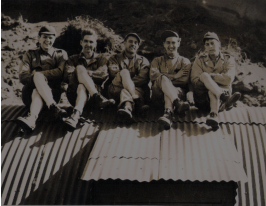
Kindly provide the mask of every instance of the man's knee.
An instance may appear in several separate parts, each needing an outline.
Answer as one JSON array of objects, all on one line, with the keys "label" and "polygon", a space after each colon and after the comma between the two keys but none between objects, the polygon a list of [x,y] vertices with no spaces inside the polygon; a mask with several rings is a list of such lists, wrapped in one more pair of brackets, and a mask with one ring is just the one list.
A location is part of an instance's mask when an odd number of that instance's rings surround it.
[{"label": "man's knee", "polygon": [[129,70],[125,69],[124,69],[120,71],[120,75],[122,79],[125,78],[126,78],[130,77],[130,73]]},{"label": "man's knee", "polygon": [[212,79],[209,73],[203,72],[200,76],[200,80],[203,82],[207,80],[212,80]]},{"label": "man's knee", "polygon": [[46,81],[46,77],[40,72],[36,72],[33,77],[33,80],[35,84],[43,81]]},{"label": "man's knee", "polygon": [[76,68],[77,73],[79,74],[85,72],[86,72],[86,68],[82,65],[78,65]]}]

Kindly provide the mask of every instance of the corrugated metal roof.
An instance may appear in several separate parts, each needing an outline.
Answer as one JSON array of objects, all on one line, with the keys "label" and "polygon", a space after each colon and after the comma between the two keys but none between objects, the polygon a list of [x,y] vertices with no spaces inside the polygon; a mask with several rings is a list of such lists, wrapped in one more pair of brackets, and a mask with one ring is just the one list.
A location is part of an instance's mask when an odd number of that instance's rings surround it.
[{"label": "corrugated metal roof", "polygon": [[237,205],[242,206],[253,206],[266,205],[266,125],[235,125],[237,124],[230,125],[226,125],[228,129],[232,135],[239,154],[242,158],[243,166],[248,178],[248,182],[246,183],[240,182],[238,190],[238,200]]},{"label": "corrugated metal roof", "polygon": [[158,124],[145,122],[146,123],[135,123],[129,126],[124,126],[121,124],[119,125],[115,123],[111,124],[104,124],[100,132],[96,142],[95,146],[92,151],[89,158],[92,159],[109,157],[126,158],[139,158],[144,159],[146,158],[159,160],[160,152],[160,132],[158,128]]},{"label": "corrugated metal roof", "polygon": [[[82,179],[87,180],[93,179],[95,180],[112,178],[125,180],[124,179],[143,181],[149,181],[162,179],[166,180],[173,179],[171,180],[210,181],[246,181],[246,175],[240,162],[240,158],[226,130],[219,130],[215,132],[210,129],[203,124],[185,123],[175,123],[169,131],[160,132],[158,129],[154,130],[153,128],[158,128],[158,123],[151,123],[141,124],[139,123],[130,127],[115,127],[111,129],[108,137],[100,133],[83,174]],[[144,133],[136,135],[141,129]],[[145,139],[151,139],[151,142]],[[140,152],[133,153],[136,150]],[[109,128],[107,125],[103,127]],[[130,131],[130,135],[126,134]]]},{"label": "corrugated metal roof", "polygon": [[[159,157],[170,157],[166,164],[170,166],[176,157],[173,152],[180,138],[172,139],[172,134],[179,135],[184,133],[191,142],[184,142],[185,145],[193,145],[193,148],[202,148],[197,146],[199,138],[193,137],[193,133],[197,130],[207,144],[213,143],[217,136],[226,136],[225,141],[222,137],[215,141],[214,146],[222,145],[228,147],[230,141],[234,142],[241,158],[233,165],[240,165],[243,161],[243,167],[248,177],[248,183],[239,183],[237,205],[265,205],[266,179],[265,175],[266,161],[266,135],[265,108],[235,108],[222,116],[228,124],[220,124],[221,128],[211,134],[212,140],[207,142],[205,138],[211,138],[205,135],[211,132],[205,124],[197,124],[176,122],[170,131],[159,132],[155,122],[139,122],[127,127],[122,123],[117,123],[115,112],[110,110],[105,111],[105,119],[102,112],[89,113],[88,117],[96,116],[86,122],[83,127],[72,132],[66,132],[64,127],[58,122],[49,122],[44,118],[37,122],[37,127],[34,133],[30,135],[21,135],[19,127],[11,121],[20,116],[25,115],[27,111],[24,106],[16,105],[2,105],[1,147],[2,179],[2,204],[86,204],[90,203],[88,194],[90,189],[90,183],[79,179],[82,175],[84,167],[93,169],[99,161],[108,163],[114,171],[120,166],[124,165],[118,176],[123,179],[133,179],[140,178],[140,181],[149,181],[159,176],[160,170],[154,170],[162,165],[158,159],[149,157],[158,155],[154,149],[158,143],[158,134],[161,141],[163,136],[169,149],[165,155],[160,153]],[[96,155],[88,160],[94,141],[102,136],[110,140],[115,136],[127,146],[131,144],[121,137],[127,133],[139,139],[130,146],[139,149],[139,154],[132,150],[126,150],[114,148],[114,140],[112,140],[113,150],[105,151],[105,155],[114,154],[112,160]],[[197,111],[191,112],[192,118],[185,121],[195,120],[205,122],[204,114]],[[190,155],[194,162],[199,158],[204,159],[204,155],[212,151],[208,149],[198,158],[194,153]],[[228,167],[228,157],[233,155],[232,151],[228,154],[222,153],[221,147],[217,147],[222,154]],[[106,177],[111,174],[108,170],[103,170],[103,173],[96,174],[95,178]],[[161,115],[162,111],[153,112],[150,119],[154,121]],[[96,150],[97,143],[93,154],[101,154],[103,147]],[[126,132],[132,128],[136,130],[134,134]],[[226,171],[220,170],[231,175],[233,168]],[[235,125],[230,121],[234,118],[238,120]],[[93,124],[96,120],[103,123]],[[117,158],[122,155],[128,158]],[[136,146],[144,144],[144,148]],[[152,148],[145,147],[153,144]],[[92,163],[86,165],[87,160]],[[132,167],[131,172],[126,171]],[[143,157],[137,159],[137,155]],[[178,148],[176,155],[180,152]],[[168,173],[166,177],[172,176]],[[206,177],[201,175],[200,179]],[[150,170],[145,169],[146,165]],[[117,126],[118,133],[115,132]],[[238,171],[238,166],[234,169]],[[197,174],[192,174],[197,178]],[[115,175],[111,178],[116,179]],[[214,164],[213,160],[210,164]]]},{"label": "corrugated metal roof", "polygon": [[[90,187],[79,179],[86,163],[86,159],[82,157],[88,157],[99,131],[99,125],[85,123],[83,127],[72,132],[67,132],[62,123],[58,122],[46,123],[48,122],[38,122],[35,131],[29,135],[23,135],[19,132],[20,128],[15,125],[12,121],[2,122],[1,128],[2,132],[1,141],[2,145],[1,152],[1,166],[2,172],[1,176],[2,190],[2,204],[83,204],[87,202],[86,192]],[[25,114],[25,108],[18,106],[5,107],[2,111],[2,117],[9,119]]]}]

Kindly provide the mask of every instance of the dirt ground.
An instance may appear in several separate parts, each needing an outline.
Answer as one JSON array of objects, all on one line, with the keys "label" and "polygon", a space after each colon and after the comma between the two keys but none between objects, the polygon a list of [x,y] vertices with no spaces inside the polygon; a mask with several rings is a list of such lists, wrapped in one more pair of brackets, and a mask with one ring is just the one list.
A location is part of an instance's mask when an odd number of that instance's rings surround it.
[{"label": "dirt ground", "polygon": [[[18,77],[18,70],[21,58],[25,51],[36,46],[37,38],[37,33],[41,26],[48,23],[56,28],[58,36],[62,36],[62,29],[69,25],[68,21],[75,20],[77,16],[88,15],[93,19],[99,19],[104,25],[104,27],[112,29],[116,35],[123,37],[130,32],[137,32],[143,41],[138,52],[147,57],[150,61],[155,57],[163,54],[164,50],[160,39],[160,35],[163,30],[170,29],[178,32],[182,40],[179,50],[181,55],[187,57],[193,61],[198,52],[203,50],[202,39],[203,35],[208,31],[216,32],[219,36],[224,49],[234,55],[237,61],[237,76],[233,86],[234,91],[239,91],[243,93],[241,102],[250,106],[266,106],[265,77],[266,79],[266,28],[265,23],[244,18],[240,18],[238,14],[231,11],[219,11],[225,18],[219,18],[207,9],[192,1],[184,2],[186,1],[180,1],[173,3],[163,3],[159,1],[126,1],[122,0],[110,1],[95,1],[95,4],[79,4],[74,1],[66,1],[69,3],[59,3],[62,1],[7,1],[5,0],[1,2],[2,6],[1,28],[1,95],[2,103],[21,102],[21,92],[22,86],[19,82]],[[62,43],[68,44],[65,42],[61,42],[61,48],[63,47]]]}]

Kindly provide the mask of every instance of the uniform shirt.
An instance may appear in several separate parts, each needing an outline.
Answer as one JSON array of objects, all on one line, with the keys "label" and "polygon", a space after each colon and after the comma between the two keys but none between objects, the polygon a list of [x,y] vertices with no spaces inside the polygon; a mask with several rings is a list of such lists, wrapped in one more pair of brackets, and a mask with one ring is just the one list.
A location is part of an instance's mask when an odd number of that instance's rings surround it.
[{"label": "uniform shirt", "polygon": [[19,75],[20,82],[24,85],[29,84],[27,83],[32,83],[32,74],[33,70],[35,70],[41,72],[47,78],[48,82],[53,81],[62,80],[64,66],[65,62],[68,58],[67,54],[64,50],[60,49],[52,48],[47,52],[40,48],[35,48],[37,49],[30,50],[26,52],[23,56],[22,62],[20,66]]},{"label": "uniform shirt", "polygon": [[233,81],[235,77],[235,62],[234,58],[227,54],[224,54],[220,53],[216,61],[215,66],[213,63],[208,54],[203,54],[197,57],[194,62],[192,68],[191,77],[191,81],[194,87],[199,89],[201,88],[205,88],[204,84],[200,81],[200,75],[204,72],[209,73],[213,80],[220,86],[227,88],[231,88],[231,84]]},{"label": "uniform shirt", "polygon": [[135,86],[140,87],[148,84],[149,82],[149,71],[150,65],[148,61],[145,57],[136,54],[133,59],[130,60],[126,55],[124,51],[122,53],[114,55],[109,59],[108,66],[110,77],[112,81],[113,85],[121,86],[121,82],[116,82],[115,76],[123,69],[128,69],[130,73],[133,82],[134,82]]},{"label": "uniform shirt", "polygon": [[[169,58],[165,53],[165,55],[160,57],[156,57],[151,63],[150,76],[151,81],[153,82],[159,77],[162,75],[168,76],[171,80],[174,86],[184,86],[189,84],[189,78],[191,69],[191,65],[190,60],[184,57],[179,55],[173,59]],[[180,78],[174,78],[173,75],[177,74],[177,73],[182,71],[183,70],[189,70],[189,71],[188,75],[179,77]]]},{"label": "uniform shirt", "polygon": [[65,82],[70,84],[75,83],[76,80],[77,82],[77,76],[73,73],[78,65],[83,65],[86,69],[88,73],[92,78],[96,84],[100,84],[104,82],[104,80],[108,77],[107,60],[102,54],[100,54],[94,53],[93,55],[90,59],[86,59],[84,54],[81,52],[80,54],[72,55],[66,63],[65,67],[64,76],[64,80]]}]

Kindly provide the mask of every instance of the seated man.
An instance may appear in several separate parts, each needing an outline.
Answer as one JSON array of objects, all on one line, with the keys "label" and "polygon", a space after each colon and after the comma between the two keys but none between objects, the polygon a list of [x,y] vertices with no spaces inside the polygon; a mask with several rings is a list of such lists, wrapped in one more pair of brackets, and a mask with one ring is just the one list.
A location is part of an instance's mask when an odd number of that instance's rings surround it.
[{"label": "seated man", "polygon": [[92,97],[94,105],[100,107],[98,108],[103,108],[109,105],[115,104],[115,100],[108,100],[100,94],[101,90],[101,86],[108,76],[107,60],[102,54],[98,54],[95,52],[97,44],[97,36],[94,30],[90,29],[82,30],[80,43],[82,47],[81,53],[76,55],[71,56],[66,63],[64,76],[65,82],[69,83],[69,85],[65,84],[64,88],[67,92],[67,97],[70,103],[74,107],[72,115],[64,120],[66,124],[75,129],[79,119],[84,107],[90,96]]},{"label": "seated man", "polygon": [[22,100],[25,105],[31,109],[27,116],[23,117],[18,117],[16,122],[26,131],[33,131],[35,127],[36,120],[40,112],[44,106],[46,104],[55,116],[55,119],[59,117],[66,115],[66,111],[59,108],[57,104],[59,102],[61,95],[61,91],[60,86],[62,79],[64,66],[67,59],[67,53],[61,49],[57,49],[52,47],[56,37],[56,33],[54,28],[50,26],[45,26],[40,29],[39,34],[39,43],[40,47],[38,48],[27,51],[24,55],[20,66],[19,77],[20,81],[24,86],[22,90]]},{"label": "seated man", "polygon": [[196,106],[200,109],[210,110],[210,114],[207,118],[206,124],[211,127],[215,129],[219,129],[217,118],[220,104],[224,109],[228,109],[241,97],[240,93],[234,93],[231,97],[230,95],[232,91],[231,85],[235,77],[235,62],[234,58],[227,54],[223,54],[220,50],[221,44],[218,37],[215,33],[211,32],[207,32],[204,36],[203,40],[205,49],[205,53],[197,57],[194,62],[192,67],[191,78],[192,83],[194,88],[194,97]]},{"label": "seated man", "polygon": [[165,111],[163,116],[158,119],[159,124],[163,126],[166,129],[170,129],[172,121],[172,113],[178,114],[180,116],[184,116],[186,111],[189,109],[189,103],[185,101],[187,96],[191,104],[195,103],[194,102],[192,92],[192,87],[189,92],[189,79],[191,67],[191,63],[187,58],[180,56],[177,50],[180,45],[181,37],[180,39],[177,33],[169,30],[167,30],[162,33],[161,37],[164,43],[163,44],[166,51],[165,55],[154,59],[151,64],[150,74],[150,78],[152,82],[152,102],[156,103],[157,102],[164,103]]},{"label": "seated man", "polygon": [[126,36],[124,41],[125,49],[122,53],[114,55],[109,59],[108,67],[110,75],[110,78],[112,81],[108,88],[108,92],[109,96],[115,99],[115,101],[120,102],[118,106],[118,114],[127,120],[131,119],[132,115],[133,109],[140,115],[145,113],[149,108],[149,105],[144,105],[145,102],[149,100],[150,90],[148,86],[149,80],[149,64],[148,60],[144,57],[137,54],[136,53],[140,43],[140,37],[135,33],[131,33]]}]

